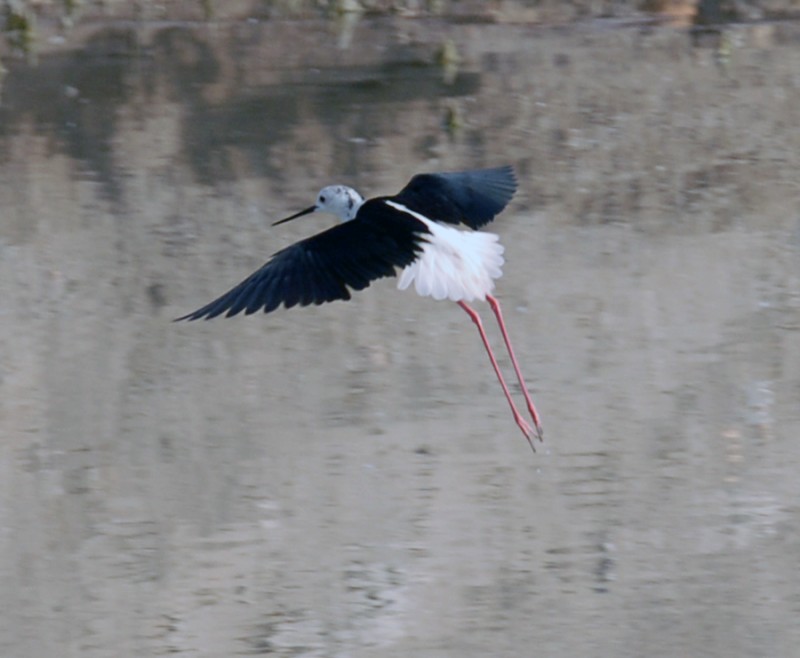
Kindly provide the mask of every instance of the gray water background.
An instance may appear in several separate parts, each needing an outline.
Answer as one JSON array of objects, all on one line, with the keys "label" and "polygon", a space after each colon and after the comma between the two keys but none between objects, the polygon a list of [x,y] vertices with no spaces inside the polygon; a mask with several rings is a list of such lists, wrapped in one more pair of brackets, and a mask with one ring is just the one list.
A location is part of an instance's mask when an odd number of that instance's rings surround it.
[{"label": "gray water background", "polygon": [[[800,28],[792,23],[729,27],[723,40],[694,44],[685,30],[602,23],[561,27],[364,17],[350,25],[319,21],[84,25],[82,48],[52,47],[34,63],[7,62],[0,108],[0,652],[4,656],[603,656],[800,656],[800,151]],[[332,223],[317,215],[272,229],[269,223],[310,204],[321,186],[340,181],[371,195],[395,193],[414,173],[514,163],[521,187],[510,208],[491,225],[506,246],[507,263],[497,293],[546,430],[546,444],[533,456],[513,423],[473,326],[459,308],[395,290],[393,280],[378,282],[349,302],[204,323],[170,323],[238,282],[276,250]]]}]

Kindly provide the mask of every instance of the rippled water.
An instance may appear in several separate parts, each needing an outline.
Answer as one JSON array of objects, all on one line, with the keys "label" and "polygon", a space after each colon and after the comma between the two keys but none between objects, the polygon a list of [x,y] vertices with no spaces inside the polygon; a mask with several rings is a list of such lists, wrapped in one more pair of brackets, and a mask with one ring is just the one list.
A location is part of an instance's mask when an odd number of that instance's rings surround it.
[{"label": "rippled water", "polygon": [[[555,30],[517,25],[452,24],[398,19],[364,20],[342,32],[317,22],[96,27],[80,50],[43,53],[35,67],[9,62],[0,105],[0,509],[0,649],[7,656],[233,655],[330,656],[789,656],[798,646],[800,526],[800,223],[797,176],[800,147],[800,55],[796,25],[731,28],[724,45],[693,46],[684,31],[594,26]],[[417,172],[509,163],[519,171],[520,193],[493,226],[506,246],[507,265],[497,293],[545,425],[547,440],[535,457],[518,434],[470,321],[454,304],[431,302],[380,281],[348,303],[189,325],[169,322],[235,284],[279,248],[331,223],[319,215],[272,230],[269,223],[307,205],[322,185],[343,181],[370,195],[393,193]],[[457,53],[442,66],[438,53],[454,45]]]}]

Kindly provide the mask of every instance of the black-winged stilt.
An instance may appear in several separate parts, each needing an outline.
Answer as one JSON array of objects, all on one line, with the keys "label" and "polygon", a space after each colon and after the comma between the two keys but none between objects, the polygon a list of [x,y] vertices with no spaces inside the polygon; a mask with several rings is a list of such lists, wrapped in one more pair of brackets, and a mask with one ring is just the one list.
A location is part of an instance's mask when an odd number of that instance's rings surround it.
[{"label": "black-winged stilt", "polygon": [[463,224],[472,229],[480,229],[505,208],[518,187],[512,166],[489,169],[416,175],[398,194],[365,200],[355,189],[340,185],[326,186],[319,193],[315,204],[272,225],[280,224],[318,210],[338,216],[342,223],[276,252],[265,265],[216,300],[176,320],[211,319],[224,313],[228,317],[241,313],[270,312],[282,304],[287,308],[350,299],[350,289],[361,290],[378,278],[396,275],[396,268],[402,268],[397,288],[406,289],[413,283],[418,294],[457,302],[475,323],[516,421],[532,448],[533,429],[518,411],[492,350],[479,315],[467,302],[485,298],[495,315],[540,441],[543,435],[539,417],[525,383],[506,329],[499,302],[492,294],[495,280],[502,275],[504,249],[494,234],[456,229],[453,225]]}]

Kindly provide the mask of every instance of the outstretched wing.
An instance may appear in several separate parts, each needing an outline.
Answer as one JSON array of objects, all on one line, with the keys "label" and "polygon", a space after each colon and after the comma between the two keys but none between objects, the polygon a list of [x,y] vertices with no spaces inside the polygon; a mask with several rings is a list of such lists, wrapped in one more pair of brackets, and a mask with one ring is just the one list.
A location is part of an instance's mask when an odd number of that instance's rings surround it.
[{"label": "outstretched wing", "polygon": [[261,309],[271,312],[282,304],[287,308],[297,305],[320,304],[340,299],[351,299],[350,289],[359,290],[366,288],[375,279],[396,275],[395,267],[405,267],[415,260],[428,229],[422,222],[381,202],[368,200],[360,209],[356,218],[333,227],[275,253],[265,265],[229,291],[203,307],[176,320],[210,319],[225,313],[227,318],[244,311],[248,315]]},{"label": "outstretched wing", "polygon": [[505,208],[517,189],[517,183],[514,171],[511,165],[497,168],[459,172],[426,174],[416,175],[392,200],[431,219],[452,224],[462,223],[474,229],[478,229],[488,223]]}]

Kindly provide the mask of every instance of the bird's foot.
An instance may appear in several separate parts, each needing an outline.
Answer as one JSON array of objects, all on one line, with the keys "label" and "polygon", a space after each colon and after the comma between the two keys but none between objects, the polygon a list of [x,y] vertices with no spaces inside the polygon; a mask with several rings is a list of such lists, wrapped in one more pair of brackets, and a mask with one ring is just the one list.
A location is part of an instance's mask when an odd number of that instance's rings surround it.
[{"label": "bird's foot", "polygon": [[[528,422],[518,413],[514,412],[514,420],[523,433],[530,446],[534,453],[537,452],[531,438],[534,433],[534,430]],[[541,438],[540,426],[537,426],[537,435]]]},{"label": "bird's foot", "polygon": [[528,402],[527,406],[535,427],[537,436],[540,442],[543,442],[543,430],[541,422],[538,414],[532,402]]}]

